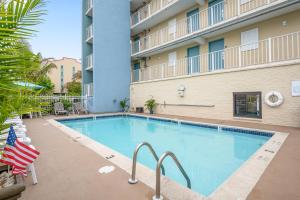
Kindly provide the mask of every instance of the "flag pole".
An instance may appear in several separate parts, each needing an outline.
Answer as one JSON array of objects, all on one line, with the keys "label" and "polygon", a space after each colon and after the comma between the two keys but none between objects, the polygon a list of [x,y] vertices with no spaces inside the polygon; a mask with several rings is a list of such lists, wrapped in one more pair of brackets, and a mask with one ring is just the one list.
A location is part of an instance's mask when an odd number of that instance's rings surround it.
[{"label": "flag pole", "polygon": [[9,178],[10,174],[10,165],[8,165],[8,169],[7,178]]}]

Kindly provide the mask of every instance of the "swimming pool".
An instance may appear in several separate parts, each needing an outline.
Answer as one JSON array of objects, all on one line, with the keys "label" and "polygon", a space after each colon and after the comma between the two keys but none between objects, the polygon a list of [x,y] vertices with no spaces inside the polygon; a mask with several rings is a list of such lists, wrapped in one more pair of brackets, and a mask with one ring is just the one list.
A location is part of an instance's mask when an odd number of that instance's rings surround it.
[{"label": "swimming pool", "polygon": [[[230,176],[263,145],[268,141],[272,134],[266,132],[244,131],[238,129],[224,128],[221,130],[216,126],[199,125],[154,119],[148,119],[143,117],[127,116],[108,116],[104,117],[70,120],[60,120],[61,123],[116,151],[132,159],[133,151],[138,144],[144,141],[149,142],[153,147],[159,156],[166,151],[172,151],[177,157],[189,176],[191,180],[193,190],[206,196],[210,195],[220,185]],[[166,170],[166,176],[185,186],[186,182],[171,159],[167,158],[163,163]],[[142,149],[139,154],[138,161],[152,169],[155,169],[156,163],[154,159],[147,149]]]}]

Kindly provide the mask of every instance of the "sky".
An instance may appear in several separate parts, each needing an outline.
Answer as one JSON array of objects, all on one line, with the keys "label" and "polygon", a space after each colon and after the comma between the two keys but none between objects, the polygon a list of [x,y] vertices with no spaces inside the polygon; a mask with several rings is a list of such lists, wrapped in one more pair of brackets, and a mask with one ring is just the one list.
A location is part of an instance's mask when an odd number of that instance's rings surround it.
[{"label": "sky", "polygon": [[81,0],[48,0],[45,8],[47,11],[47,15],[43,17],[44,22],[34,28],[37,30],[36,36],[29,41],[35,54],[41,52],[44,58],[53,57],[57,59],[64,57],[69,57],[79,59],[81,58]]}]

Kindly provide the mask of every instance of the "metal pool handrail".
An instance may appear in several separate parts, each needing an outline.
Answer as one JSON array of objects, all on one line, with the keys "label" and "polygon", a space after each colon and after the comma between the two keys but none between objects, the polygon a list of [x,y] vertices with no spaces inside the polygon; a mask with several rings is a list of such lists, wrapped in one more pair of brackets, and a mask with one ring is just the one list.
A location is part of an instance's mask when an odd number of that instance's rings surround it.
[{"label": "metal pool handrail", "polygon": [[156,171],[156,193],[154,197],[153,195],[153,200],[162,200],[163,198],[160,194],[160,176],[161,176],[160,172],[160,168],[162,165],[162,163],[166,157],[170,156],[176,164],[179,169],[185,178],[187,182],[187,186],[190,190],[191,188],[191,182],[187,174],[178,160],[174,153],[167,151],[161,156],[157,164]]},{"label": "metal pool handrail", "polygon": [[[136,147],[136,148],[133,155],[132,171],[131,178],[127,181],[131,184],[136,184],[138,181],[135,176],[136,174],[136,168],[137,156],[139,151],[143,146],[147,146],[150,151],[158,163],[159,159],[157,155],[152,147],[149,143],[145,142],[144,142],[140,144]],[[160,168],[162,169],[162,172],[164,176],[165,174],[165,170],[162,164]]]}]

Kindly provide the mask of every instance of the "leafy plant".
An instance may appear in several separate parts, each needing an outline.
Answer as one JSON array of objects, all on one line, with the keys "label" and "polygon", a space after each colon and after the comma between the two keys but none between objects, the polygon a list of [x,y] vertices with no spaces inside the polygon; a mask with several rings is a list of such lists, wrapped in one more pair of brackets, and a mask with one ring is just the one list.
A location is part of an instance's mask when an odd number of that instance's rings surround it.
[{"label": "leafy plant", "polygon": [[49,60],[45,59],[43,59],[41,54],[39,52],[36,56],[38,57],[41,63],[41,65],[38,70],[36,70],[29,74],[29,80],[36,83],[38,85],[43,87],[41,94],[47,95],[48,94],[52,95],[54,90],[55,85],[52,82],[48,75],[49,73],[52,69],[56,69],[57,67],[54,63],[50,63]]},{"label": "leafy plant", "polygon": [[73,75],[73,78],[72,76],[73,81],[78,81],[82,79],[82,72],[83,71],[79,70]]},{"label": "leafy plant", "polygon": [[124,112],[129,108],[128,103],[129,99],[128,98],[124,98],[124,99],[120,101],[120,107],[121,107],[123,112]]},{"label": "leafy plant", "polygon": [[70,110],[72,107],[72,102],[68,101],[70,100],[64,100],[63,98],[62,102],[64,106],[64,107],[66,110]]},{"label": "leafy plant", "polygon": [[11,115],[37,111],[40,107],[38,103],[29,97],[39,94],[40,92],[26,86],[26,87],[18,85],[17,82],[27,83],[33,80],[29,77],[33,74],[41,67],[41,60],[39,56],[34,54],[30,49],[30,45],[25,41],[34,34],[33,26],[41,23],[41,16],[45,14],[45,11],[41,9],[45,4],[44,0],[8,0],[6,1],[0,1],[0,25],[1,29],[0,34],[0,114],[0,126],[2,126],[4,121]]},{"label": "leafy plant", "polygon": [[79,82],[72,81],[72,82],[67,83],[66,86],[68,94],[68,95],[73,96],[81,96],[82,90],[82,84]]},{"label": "leafy plant", "polygon": [[47,76],[42,76],[44,77],[40,77],[37,81],[36,84],[43,87],[42,91],[40,92],[45,95],[48,94],[52,94],[54,90],[55,85],[52,83],[51,79]]},{"label": "leafy plant", "polygon": [[150,114],[153,114],[154,110],[154,109],[157,105],[156,101],[154,101],[156,100],[152,98],[150,99],[145,102],[145,106],[150,112]]}]

